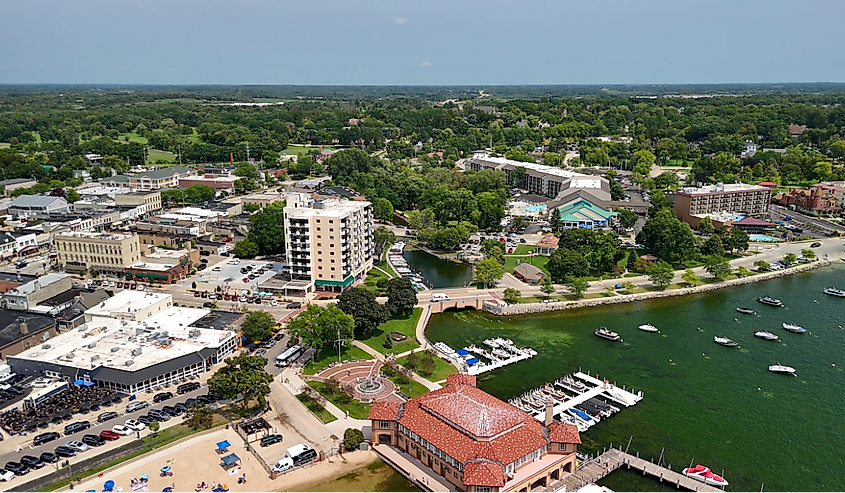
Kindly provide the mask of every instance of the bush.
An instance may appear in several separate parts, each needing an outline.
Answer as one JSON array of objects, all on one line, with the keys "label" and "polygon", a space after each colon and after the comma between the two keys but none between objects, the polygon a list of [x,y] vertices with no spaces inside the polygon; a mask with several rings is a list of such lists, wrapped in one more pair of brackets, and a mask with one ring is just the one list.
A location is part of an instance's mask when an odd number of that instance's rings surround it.
[{"label": "bush", "polygon": [[352,428],[347,428],[344,433],[343,442],[344,449],[347,451],[352,451],[356,450],[359,446],[365,439],[362,431],[358,429]]},{"label": "bush", "polygon": [[383,345],[384,348],[389,349],[393,348],[394,345],[393,340],[390,333],[386,333],[388,334],[385,334],[385,339],[382,345]]}]

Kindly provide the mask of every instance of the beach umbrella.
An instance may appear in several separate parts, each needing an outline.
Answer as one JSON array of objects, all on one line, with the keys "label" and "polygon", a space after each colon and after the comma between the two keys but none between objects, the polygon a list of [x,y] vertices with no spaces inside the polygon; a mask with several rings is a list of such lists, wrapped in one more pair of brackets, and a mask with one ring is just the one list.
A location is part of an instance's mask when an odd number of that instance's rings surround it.
[{"label": "beach umbrella", "polygon": [[107,480],[104,484],[104,488],[105,490],[110,491],[114,488],[115,484],[116,483],[112,480]]},{"label": "beach umbrella", "polygon": [[161,470],[162,473],[166,473],[170,471],[171,469],[171,467],[169,466],[164,466],[166,467],[162,467]]},{"label": "beach umbrella", "polygon": [[149,477],[146,473],[142,473],[140,476],[140,478],[144,480],[148,480],[149,478]]},{"label": "beach umbrella", "polygon": [[161,491],[164,492],[171,492],[173,491],[172,487],[168,487],[170,486],[166,487]]},{"label": "beach umbrella", "polygon": [[84,493],[96,493],[96,490],[92,490],[94,489],[90,490],[86,490],[86,492]]}]

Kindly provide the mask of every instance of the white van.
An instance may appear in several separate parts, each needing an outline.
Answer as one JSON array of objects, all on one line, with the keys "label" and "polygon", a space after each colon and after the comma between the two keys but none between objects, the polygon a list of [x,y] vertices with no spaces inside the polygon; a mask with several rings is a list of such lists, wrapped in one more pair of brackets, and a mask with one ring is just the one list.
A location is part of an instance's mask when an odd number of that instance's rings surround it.
[{"label": "white van", "polygon": [[227,264],[232,265],[236,265],[240,264],[240,259],[236,258],[235,258],[227,261]]},{"label": "white van", "polygon": [[285,457],[277,462],[272,468],[273,471],[277,473],[285,471],[294,467],[293,459],[289,457]]},{"label": "white van", "polygon": [[450,300],[450,297],[444,293],[432,293],[431,300],[433,302],[442,301],[446,301]]},{"label": "white van", "polygon": [[317,452],[312,448],[301,443],[287,449],[286,457],[291,459],[293,466],[299,466],[310,462],[317,458]]}]

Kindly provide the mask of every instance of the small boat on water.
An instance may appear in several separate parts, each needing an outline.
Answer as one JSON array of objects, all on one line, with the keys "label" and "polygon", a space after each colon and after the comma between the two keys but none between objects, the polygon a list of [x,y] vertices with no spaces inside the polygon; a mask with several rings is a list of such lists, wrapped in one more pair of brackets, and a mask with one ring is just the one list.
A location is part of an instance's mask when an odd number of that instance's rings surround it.
[{"label": "small boat on water", "polygon": [[506,351],[498,348],[492,350],[492,354],[497,357],[501,359],[508,359],[512,357],[512,355]]},{"label": "small boat on water", "polygon": [[737,347],[738,343],[729,338],[725,337],[722,337],[714,336],[714,342],[721,345],[728,347]]},{"label": "small boat on water", "polygon": [[720,487],[727,486],[729,483],[723,478],[712,472],[708,467],[699,464],[694,467],[685,468],[681,471],[684,475],[691,478],[705,483],[712,486]]},{"label": "small boat on water", "polygon": [[574,418],[581,421],[588,426],[591,426],[597,422],[591,417],[591,416],[584,412],[580,410],[573,407],[568,409],[567,412]]},{"label": "small boat on water", "polygon": [[824,294],[827,294],[833,296],[841,297],[845,297],[845,290],[841,290],[834,287],[828,287],[823,290]]},{"label": "small boat on water", "polygon": [[770,332],[763,330],[754,332],[754,336],[767,340],[779,340],[778,336]]},{"label": "small boat on water", "polygon": [[766,296],[765,296],[758,298],[757,301],[763,304],[770,305],[768,306],[782,307],[783,305],[782,301],[778,299],[773,298]]},{"label": "small boat on water", "polygon": [[756,312],[752,309],[745,307],[737,307],[736,310],[737,312],[745,314],[756,314]]},{"label": "small boat on water", "polygon": [[611,331],[604,326],[603,326],[593,332],[595,335],[602,338],[613,341],[617,341],[621,339],[618,333]]},{"label": "small boat on water", "polygon": [[792,324],[784,323],[782,325],[785,330],[796,333],[804,333],[808,330],[796,324]]},{"label": "small boat on water", "polygon": [[772,372],[782,374],[795,374],[796,370],[793,368],[788,366],[782,365],[778,364],[772,365],[768,367],[769,371]]},{"label": "small boat on water", "polygon": [[498,348],[500,345],[493,339],[484,339],[483,344],[488,346],[489,347],[494,348]]},{"label": "small boat on water", "polygon": [[638,327],[640,330],[648,332],[659,332],[658,328],[650,324],[643,324]]}]

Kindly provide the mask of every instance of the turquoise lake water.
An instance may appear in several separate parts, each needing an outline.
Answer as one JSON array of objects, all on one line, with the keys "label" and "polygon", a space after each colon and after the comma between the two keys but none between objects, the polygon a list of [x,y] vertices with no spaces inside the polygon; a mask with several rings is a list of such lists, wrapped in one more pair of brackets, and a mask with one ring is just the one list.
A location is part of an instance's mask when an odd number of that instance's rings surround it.
[{"label": "turquoise lake water", "polygon": [[[845,289],[845,262],[819,270],[690,297],[680,297],[500,319],[481,312],[464,311],[433,315],[427,331],[428,338],[458,348],[495,336],[509,337],[518,345],[532,346],[539,354],[535,358],[480,376],[478,386],[505,400],[579,368],[644,392],[644,401],[609,418],[583,434],[583,451],[594,452],[611,443],[624,445],[633,436],[630,451],[656,458],[664,446],[666,459],[676,471],[694,461],[724,473],[732,491],[759,491],[764,484],[767,491],[841,491],[845,486],[845,456],[839,451],[845,443],[845,426],[841,417],[845,398],[845,299],[823,295],[822,289],[833,284]],[[665,486],[630,472],[617,472],[606,480],[613,489],[643,491]],[[602,324],[621,334],[625,342],[611,342],[595,337],[592,332]],[[796,368],[798,377],[769,373],[767,367],[778,362]],[[774,308],[755,302],[762,294],[781,298],[786,308]],[[767,329],[781,337],[777,343],[753,337],[754,330]],[[725,348],[712,342],[716,336],[727,336],[739,342],[740,348]],[[782,330],[782,322],[796,322],[810,330],[804,335]],[[655,324],[662,333],[643,333],[636,326],[646,323]],[[734,311],[739,305],[755,308],[757,315],[744,315]]]}]

